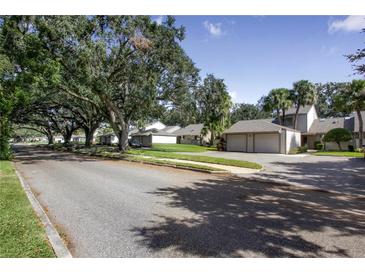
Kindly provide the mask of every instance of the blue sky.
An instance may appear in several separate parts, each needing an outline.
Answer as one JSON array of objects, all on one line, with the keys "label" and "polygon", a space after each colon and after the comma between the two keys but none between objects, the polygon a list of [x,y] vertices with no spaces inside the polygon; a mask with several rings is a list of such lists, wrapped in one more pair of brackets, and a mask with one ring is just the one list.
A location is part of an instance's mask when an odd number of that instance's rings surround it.
[{"label": "blue sky", "polygon": [[[365,34],[360,33],[365,26],[364,16],[224,16],[176,16],[176,24],[186,26],[186,38],[182,43],[183,48],[201,70],[202,78],[208,73],[212,73],[219,78],[223,78],[235,102],[256,103],[259,98],[274,88],[285,87],[290,88],[294,81],[305,79],[313,82],[348,81],[359,76],[352,76],[352,68],[343,55],[354,52],[358,48],[363,47],[365,39]],[[164,18],[157,16],[153,18],[158,21]]]}]

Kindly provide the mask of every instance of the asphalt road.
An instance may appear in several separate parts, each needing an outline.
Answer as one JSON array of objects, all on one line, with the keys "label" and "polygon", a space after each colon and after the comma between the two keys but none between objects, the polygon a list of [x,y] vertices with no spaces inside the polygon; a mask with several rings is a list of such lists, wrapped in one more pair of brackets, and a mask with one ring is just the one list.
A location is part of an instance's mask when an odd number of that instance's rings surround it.
[{"label": "asphalt road", "polygon": [[345,196],[335,196],[317,192],[301,190],[271,184],[252,181],[240,177],[214,176],[201,173],[119,161],[110,161],[77,156],[67,153],[57,153],[28,146],[16,146],[16,167],[30,185],[50,217],[66,240],[74,257],[365,257],[365,201]]},{"label": "asphalt road", "polygon": [[256,174],[239,174],[248,180],[252,179],[268,181],[271,180],[305,186],[316,187],[327,190],[336,191],[345,194],[365,195],[365,160],[362,158],[336,157],[332,156],[318,156],[306,154],[291,155],[275,154],[253,153],[227,152],[210,151],[197,154],[200,155],[226,158],[231,159],[251,161],[259,163],[264,166],[264,171]]}]

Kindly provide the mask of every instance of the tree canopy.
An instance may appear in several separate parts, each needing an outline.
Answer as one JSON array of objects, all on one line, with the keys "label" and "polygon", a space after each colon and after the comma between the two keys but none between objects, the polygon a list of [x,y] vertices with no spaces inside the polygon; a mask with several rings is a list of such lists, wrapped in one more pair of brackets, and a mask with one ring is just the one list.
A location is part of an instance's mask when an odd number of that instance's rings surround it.
[{"label": "tree canopy", "polygon": [[210,144],[212,145],[215,138],[221,134],[225,128],[227,128],[230,122],[229,119],[229,112],[232,105],[231,98],[224,83],[223,79],[219,79],[215,77],[210,73],[204,80],[202,84],[198,87],[194,95],[197,102],[199,115],[201,120],[204,125],[204,130],[205,132],[209,131],[211,133],[211,137]]},{"label": "tree canopy", "polygon": [[338,144],[339,150],[342,150],[341,143],[342,142],[346,142],[351,140],[352,139],[352,135],[351,134],[347,129],[341,128],[334,128],[326,133],[324,136],[322,140],[325,142],[334,142]]}]

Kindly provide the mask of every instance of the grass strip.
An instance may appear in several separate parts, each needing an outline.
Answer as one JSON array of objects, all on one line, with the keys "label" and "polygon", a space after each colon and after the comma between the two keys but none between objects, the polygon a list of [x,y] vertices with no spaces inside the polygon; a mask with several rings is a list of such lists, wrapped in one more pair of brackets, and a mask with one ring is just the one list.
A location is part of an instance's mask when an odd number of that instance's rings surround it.
[{"label": "grass strip", "polygon": [[142,150],[132,149],[127,152],[128,154],[137,155],[142,155],[151,156],[159,158],[186,160],[198,162],[217,164],[224,165],[240,167],[247,168],[256,169],[260,169],[263,167],[259,164],[253,162],[221,158],[217,157],[203,156],[194,155],[180,154],[164,152],[148,150]]},{"label": "grass strip", "polygon": [[186,163],[172,161],[166,160],[162,160],[154,158],[148,158],[140,156],[131,156],[124,158],[128,160],[138,161],[146,163],[166,164],[171,165],[178,167],[190,168],[195,169],[207,171],[225,171],[227,170],[212,167],[198,164]]},{"label": "grass strip", "polygon": [[43,227],[35,213],[21,186],[10,161],[0,161],[0,257],[4,258],[45,257],[56,257],[49,243]]},{"label": "grass strip", "polygon": [[364,153],[360,152],[341,151],[319,151],[321,152],[317,152],[313,153],[313,155],[320,156],[328,156],[345,157],[349,157],[362,158],[364,157]]}]

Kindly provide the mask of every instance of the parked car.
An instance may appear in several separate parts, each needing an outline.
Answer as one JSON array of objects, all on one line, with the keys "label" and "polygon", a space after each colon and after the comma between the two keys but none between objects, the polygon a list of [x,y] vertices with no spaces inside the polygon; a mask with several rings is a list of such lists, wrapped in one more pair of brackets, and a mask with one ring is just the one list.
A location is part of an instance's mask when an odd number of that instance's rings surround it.
[{"label": "parked car", "polygon": [[135,139],[133,139],[129,141],[129,146],[133,148],[140,148],[142,147],[141,143],[137,140]]}]

